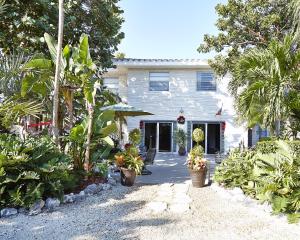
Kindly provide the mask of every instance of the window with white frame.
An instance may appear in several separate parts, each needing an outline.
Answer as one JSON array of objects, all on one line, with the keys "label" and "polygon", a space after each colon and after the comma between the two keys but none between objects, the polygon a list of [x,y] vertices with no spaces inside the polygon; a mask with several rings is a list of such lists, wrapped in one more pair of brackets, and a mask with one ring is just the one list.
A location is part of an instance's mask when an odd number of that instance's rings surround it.
[{"label": "window with white frame", "polygon": [[150,72],[149,75],[149,90],[152,91],[169,91],[169,72]]},{"label": "window with white frame", "polygon": [[118,93],[119,89],[119,79],[117,78],[104,78],[103,83],[104,87],[106,87],[106,89],[116,94]]},{"label": "window with white frame", "polygon": [[213,73],[211,72],[197,72],[197,91],[216,91],[216,80]]}]

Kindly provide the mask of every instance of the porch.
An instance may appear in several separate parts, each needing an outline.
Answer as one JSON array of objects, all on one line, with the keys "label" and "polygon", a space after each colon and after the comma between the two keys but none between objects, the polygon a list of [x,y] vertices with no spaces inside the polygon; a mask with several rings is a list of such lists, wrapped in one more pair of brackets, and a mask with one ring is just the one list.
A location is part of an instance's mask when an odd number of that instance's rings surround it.
[{"label": "porch", "polygon": [[[157,153],[153,164],[146,167],[153,173],[150,175],[143,175],[137,177],[137,183],[141,185],[153,184],[174,183],[183,183],[190,179],[189,173],[186,165],[185,164],[187,156],[180,156],[176,153]],[[212,180],[212,177],[216,166],[215,159],[215,155],[209,154],[211,155],[205,155],[205,157],[210,163],[209,171],[207,174],[207,178],[206,182],[208,183],[208,179]]]}]

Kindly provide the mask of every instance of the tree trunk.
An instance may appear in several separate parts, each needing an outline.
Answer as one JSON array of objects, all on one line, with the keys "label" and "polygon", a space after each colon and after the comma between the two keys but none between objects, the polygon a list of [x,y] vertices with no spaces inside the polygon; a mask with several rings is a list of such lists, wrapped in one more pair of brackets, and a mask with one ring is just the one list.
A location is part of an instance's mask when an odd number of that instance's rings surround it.
[{"label": "tree trunk", "polygon": [[59,143],[59,125],[58,118],[59,112],[58,114],[59,108],[59,87],[61,71],[61,59],[62,49],[63,35],[64,17],[64,13],[63,0],[59,0],[59,17],[58,32],[58,36],[57,55],[56,62],[55,77],[54,86],[53,107],[53,137],[57,146]]},{"label": "tree trunk", "polygon": [[90,144],[91,146],[92,133],[93,119],[94,109],[93,104],[89,103],[87,103],[88,111],[88,128],[86,144],[85,161],[85,162],[84,166],[86,171],[89,171],[91,166],[90,161],[91,149]]}]

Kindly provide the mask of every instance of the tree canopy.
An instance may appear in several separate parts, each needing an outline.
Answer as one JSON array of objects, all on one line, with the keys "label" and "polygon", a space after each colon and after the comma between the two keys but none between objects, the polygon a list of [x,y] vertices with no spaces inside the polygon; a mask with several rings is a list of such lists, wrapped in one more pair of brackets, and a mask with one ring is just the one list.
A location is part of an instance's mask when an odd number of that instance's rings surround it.
[{"label": "tree canopy", "polygon": [[[123,12],[118,5],[119,0],[79,0],[75,1],[71,0],[65,0],[65,4],[64,45],[69,44],[73,44],[79,39],[82,34],[86,34],[90,36],[90,43],[92,58],[101,59],[98,67],[106,68],[111,66],[111,59],[124,35],[120,30],[124,20],[121,15]],[[5,13],[1,15],[0,26],[0,45],[6,52],[18,48],[26,49],[29,53],[38,52],[47,53],[48,50],[43,38],[45,31],[57,39],[58,15],[57,0],[38,0],[33,2],[30,0],[12,0],[6,3]]]},{"label": "tree canopy", "polygon": [[[299,95],[298,90],[300,73],[298,69],[300,62],[300,51],[291,51],[293,44],[293,37],[288,35],[282,43],[275,40],[271,41],[267,48],[253,48],[241,56],[237,62],[233,74],[233,79],[230,85],[232,93],[235,93],[236,105],[241,120],[246,120],[249,126],[254,125],[258,123],[263,126],[275,130],[277,121],[285,121],[291,117],[297,108],[295,104],[299,103]],[[291,104],[293,102],[293,110]]]},{"label": "tree canopy", "polygon": [[216,7],[216,11],[219,17],[217,21],[216,25],[220,33],[214,36],[207,34],[204,37],[204,41],[198,49],[199,52],[206,53],[212,51],[216,51],[218,54],[215,59],[210,61],[211,65],[218,74],[223,75],[233,70],[235,62],[242,53],[247,49],[257,46],[262,48],[266,48],[272,39],[283,40],[285,35],[293,29],[293,19],[288,17],[291,13],[288,7],[290,0],[278,0],[274,1],[266,0],[228,0],[228,3],[224,4],[218,4]]}]

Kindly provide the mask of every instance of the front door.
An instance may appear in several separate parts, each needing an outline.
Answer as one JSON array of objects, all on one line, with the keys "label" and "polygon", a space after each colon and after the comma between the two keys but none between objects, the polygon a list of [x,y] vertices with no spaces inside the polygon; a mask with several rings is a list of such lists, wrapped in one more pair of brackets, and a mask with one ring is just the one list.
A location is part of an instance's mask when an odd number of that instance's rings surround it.
[{"label": "front door", "polygon": [[172,141],[172,123],[159,123],[159,152],[171,152],[172,146],[171,147]]}]

